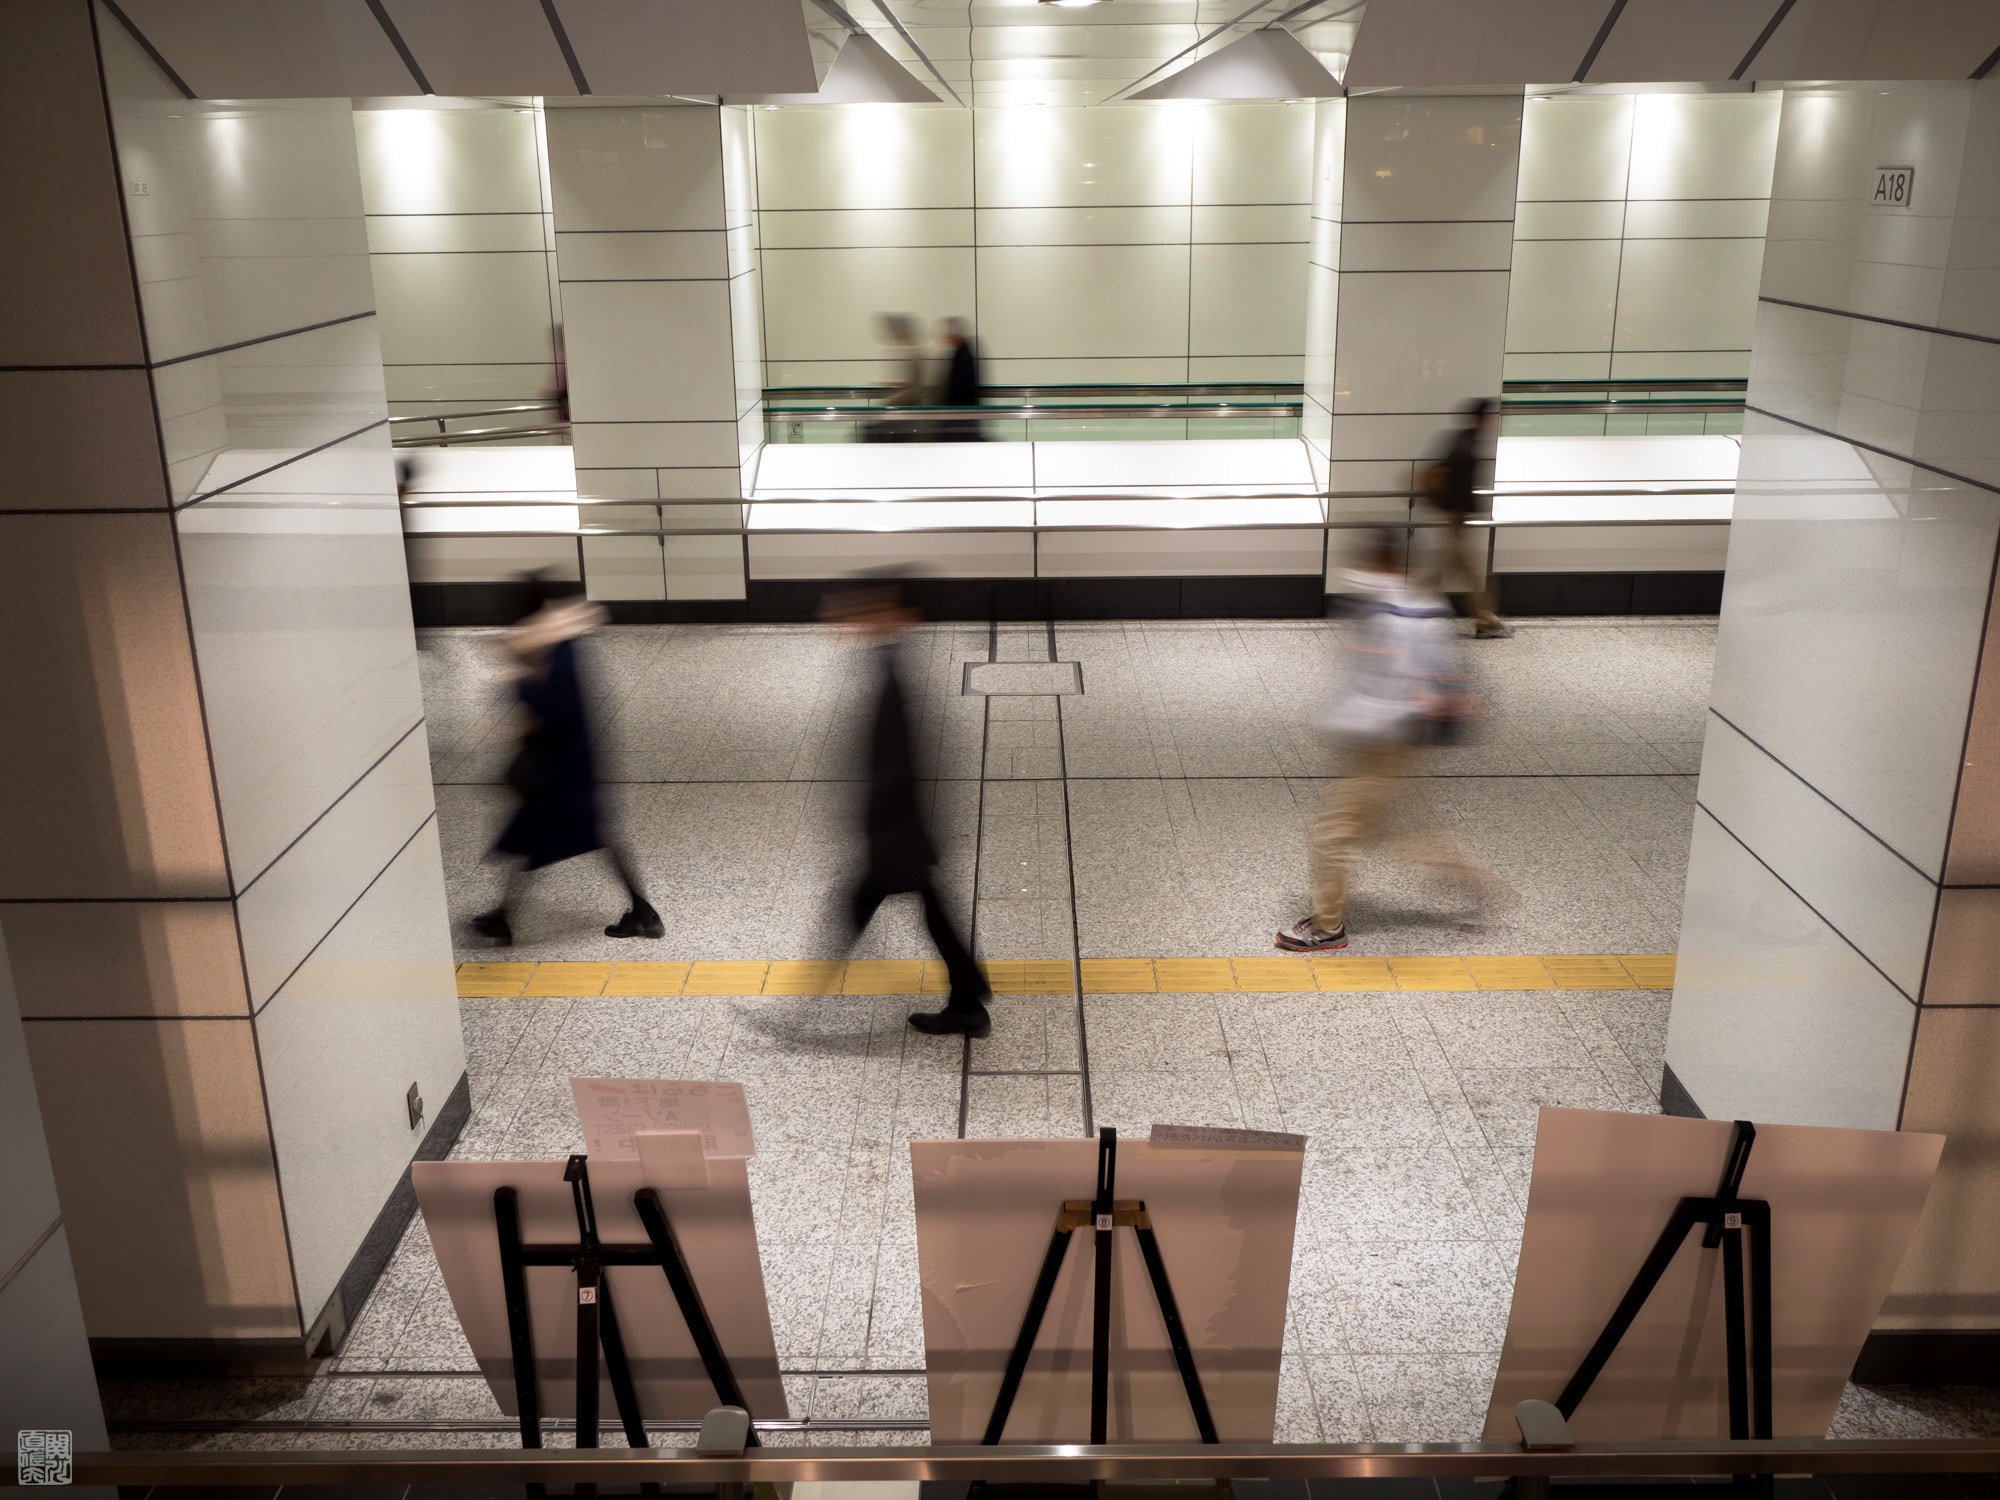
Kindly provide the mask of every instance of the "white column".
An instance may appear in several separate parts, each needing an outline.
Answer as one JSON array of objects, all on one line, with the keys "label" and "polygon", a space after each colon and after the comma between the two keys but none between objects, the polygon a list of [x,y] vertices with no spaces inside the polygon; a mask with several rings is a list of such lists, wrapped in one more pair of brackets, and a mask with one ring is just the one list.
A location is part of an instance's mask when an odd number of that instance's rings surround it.
[{"label": "white column", "polygon": [[1344,180],[1338,196],[1337,338],[1334,345],[1329,446],[1331,520],[1403,519],[1408,511],[1400,501],[1342,500],[1343,492],[1409,489],[1417,462],[1436,456],[1459,407],[1468,397],[1499,396],[1504,358],[1522,99],[1514,96],[1361,96],[1345,101]]},{"label": "white column", "polygon": [[[350,112],[344,100],[215,105],[185,101],[107,13],[79,4],[10,10],[0,55],[41,60],[22,80],[34,168],[9,213],[9,256],[36,312],[9,322],[0,354],[22,423],[0,526],[0,621],[17,648],[10,716],[0,728],[0,910],[86,1318],[93,1339],[276,1341],[294,1350],[309,1331],[337,1324],[387,1252],[369,1236],[464,1073]],[[429,1117],[413,1127],[404,1097],[414,1083]]]},{"label": "white column", "polygon": [[743,182],[750,146],[740,120],[732,120],[727,151],[723,109],[669,102],[640,107],[549,100],[546,118],[579,497],[643,503],[586,509],[586,518],[608,525],[669,527],[729,534],[635,538],[586,540],[584,550],[587,591],[600,599],[739,600],[745,597],[741,506],[745,463],[761,436],[761,386],[754,333],[739,346],[737,323],[757,324],[754,199],[728,189]]},{"label": "white column", "polygon": [[[1991,593],[2000,527],[2000,305],[1992,297],[2000,221],[2000,85],[1987,83],[1790,90],[1783,101],[1743,452],[1667,1050],[1669,1103],[1720,1117],[1948,1132],[1943,1169],[1882,1327],[1936,1331],[1999,1327],[2000,1101],[1990,1082],[2000,1051],[2000,988],[1991,961],[2000,915],[2000,628]],[[1881,169],[1914,168],[1914,193],[1902,207]]]}]

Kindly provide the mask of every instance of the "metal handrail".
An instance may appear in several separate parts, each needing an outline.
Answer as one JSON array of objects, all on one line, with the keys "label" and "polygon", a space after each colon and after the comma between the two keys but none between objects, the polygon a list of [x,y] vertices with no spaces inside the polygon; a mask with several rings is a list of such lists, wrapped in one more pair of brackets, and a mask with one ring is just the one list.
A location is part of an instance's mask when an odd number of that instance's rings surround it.
[{"label": "metal handrail", "polygon": [[435,421],[441,423],[452,419],[509,414],[526,411],[561,410],[562,403],[554,401],[468,411],[457,411],[397,416],[392,416],[387,419],[390,424]]},{"label": "metal handrail", "polygon": [[[1038,397],[1098,393],[1115,393],[1135,395],[1303,395],[1303,386],[1297,382],[1220,382],[1216,383],[1098,383],[1002,385],[983,385],[982,392],[992,397],[1028,400]],[[764,400],[821,397],[836,399],[880,398],[891,388],[880,383],[868,385],[810,385],[762,388]]]},{"label": "metal handrail", "polygon": [[1119,406],[961,406],[779,408],[765,407],[766,420],[783,422],[828,421],[942,422],[975,419],[1017,420],[1188,417],[1296,417],[1302,414],[1302,403],[1256,406],[1224,403],[1210,404],[1185,403]]},{"label": "metal handrail", "polygon": [[565,434],[571,430],[567,423],[546,426],[475,429],[452,433],[425,434],[408,438],[392,438],[391,447],[447,446],[455,443],[493,441],[526,436]]},{"label": "metal handrail", "polygon": [[75,1455],[72,1479],[82,1485],[492,1484],[649,1482],[693,1484],[987,1479],[1042,1484],[1106,1480],[1458,1477],[1552,1478],[1864,1473],[1973,1473],[2000,1470],[2000,1444],[1992,1440],[1784,1440],[1579,1443],[1570,1449],[1529,1451],[1518,1443],[1003,1445],[754,1448],[737,1455],[703,1454],[688,1448],[499,1450],[95,1451]]}]

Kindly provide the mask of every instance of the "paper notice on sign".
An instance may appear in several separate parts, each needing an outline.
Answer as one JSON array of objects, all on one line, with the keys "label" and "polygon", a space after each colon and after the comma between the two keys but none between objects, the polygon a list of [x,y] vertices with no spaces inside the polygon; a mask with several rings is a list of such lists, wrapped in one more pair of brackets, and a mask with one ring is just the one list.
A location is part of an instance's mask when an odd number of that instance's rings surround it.
[{"label": "paper notice on sign", "polygon": [[1247,1150],[1304,1151],[1307,1140],[1305,1135],[1237,1129],[1157,1124],[1152,1127],[1149,1142],[1156,1147]]},{"label": "paper notice on sign", "polygon": [[737,1158],[754,1156],[755,1150],[743,1087],[737,1083],[699,1081],[571,1079],[588,1155],[597,1160],[637,1160],[636,1135],[641,1132],[695,1131],[701,1134],[703,1154],[708,1157]]}]

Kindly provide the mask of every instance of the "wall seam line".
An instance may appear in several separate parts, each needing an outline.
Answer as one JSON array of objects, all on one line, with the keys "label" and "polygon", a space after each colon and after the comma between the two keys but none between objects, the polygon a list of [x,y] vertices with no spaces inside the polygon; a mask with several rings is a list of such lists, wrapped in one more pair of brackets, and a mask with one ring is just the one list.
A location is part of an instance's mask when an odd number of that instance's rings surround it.
[{"label": "wall seam line", "polygon": [[427,722],[425,716],[420,715],[399,737],[344,788],[289,842],[279,851],[235,894],[238,899],[247,894],[315,828],[420,728]]},{"label": "wall seam line", "polygon": [[7,1289],[49,1242],[63,1225],[63,1218],[60,1212],[26,1251],[0,1278],[0,1294],[4,1294]]},{"label": "wall seam line", "polygon": [[1866,963],[1910,1005],[1913,1014],[1920,1009],[1919,1002],[1913,997],[1877,963],[1794,887],[1709,807],[1698,798],[1695,805],[1817,919],[1844,944]]}]

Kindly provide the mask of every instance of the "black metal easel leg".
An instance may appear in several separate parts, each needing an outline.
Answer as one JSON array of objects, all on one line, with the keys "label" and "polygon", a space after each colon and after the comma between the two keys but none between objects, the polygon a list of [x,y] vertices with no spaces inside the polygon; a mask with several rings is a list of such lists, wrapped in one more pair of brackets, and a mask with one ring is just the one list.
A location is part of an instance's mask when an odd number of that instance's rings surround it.
[{"label": "black metal easel leg", "polygon": [[1722,1268],[1725,1298],[1725,1339],[1729,1432],[1732,1440],[1744,1440],[1750,1436],[1749,1409],[1749,1375],[1746,1339],[1742,1243],[1742,1230],[1737,1224],[1724,1227],[1722,1239]]},{"label": "black metal easel leg", "polygon": [[1099,1133],[1100,1148],[1097,1190],[1093,1205],[1095,1247],[1091,1402],[1091,1443],[1098,1446],[1108,1442],[1108,1414],[1112,1265],[1114,1253],[1116,1130],[1105,1126]]},{"label": "black metal easel leg", "polygon": [[[649,1187],[640,1189],[634,1196],[635,1207],[648,1236],[661,1258],[661,1265],[720,1404],[749,1409],[718,1340],[656,1190]],[[759,1445],[753,1424],[746,1440],[749,1446]]]},{"label": "black metal easel leg", "polygon": [[[601,1277],[598,1296],[599,1329],[606,1370],[628,1447],[641,1449],[650,1447],[644,1426],[619,1325],[609,1289],[608,1276]],[[660,1494],[659,1484],[651,1482],[641,1482],[641,1494],[651,1496]]]},{"label": "black metal easel leg", "polygon": [[[529,1310],[526,1292],[517,1192],[512,1186],[495,1189],[494,1207],[516,1397],[518,1419],[524,1450],[542,1447],[537,1385]],[[545,1488],[537,1483],[527,1486],[532,1500],[541,1500]]]},{"label": "black metal easel leg", "polygon": [[1744,1221],[1750,1232],[1750,1366],[1753,1383],[1753,1395],[1751,1437],[1766,1440],[1773,1437],[1773,1370],[1771,1216],[1768,1202],[1754,1200],[1744,1206]]},{"label": "black metal easel leg", "polygon": [[[585,1258],[579,1261],[576,1272],[578,1293],[576,1339],[575,1446],[579,1449],[599,1448],[599,1326],[597,1300],[602,1269],[596,1261]],[[575,1485],[575,1494],[583,1500],[596,1496],[596,1484],[580,1482]]]},{"label": "black metal easel leg", "polygon": [[1210,1445],[1219,1441],[1198,1372],[1158,1246],[1156,1234],[1150,1227],[1136,1227],[1135,1233],[1154,1290],[1201,1441]]},{"label": "black metal easel leg", "polygon": [[1070,1241],[1071,1231],[1059,1227],[1053,1234],[1019,1331],[1004,1371],[1001,1386],[981,1442],[985,1445],[997,1445],[1000,1441],[1042,1323]]},{"label": "black metal easel leg", "polygon": [[1571,1417],[1651,1294],[1695,1222],[1694,1199],[1681,1199],[1621,1302],[1578,1369],[1555,1403],[1566,1419]]}]

